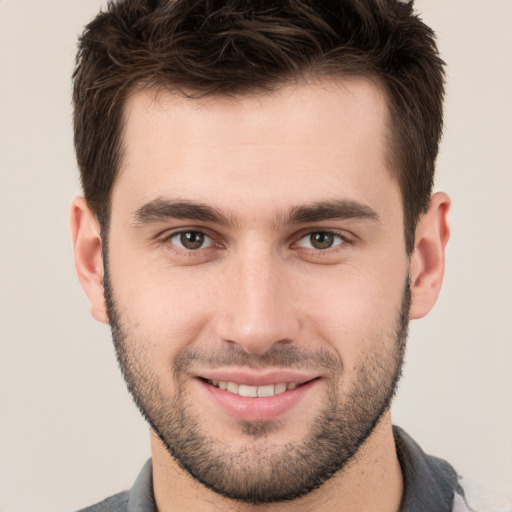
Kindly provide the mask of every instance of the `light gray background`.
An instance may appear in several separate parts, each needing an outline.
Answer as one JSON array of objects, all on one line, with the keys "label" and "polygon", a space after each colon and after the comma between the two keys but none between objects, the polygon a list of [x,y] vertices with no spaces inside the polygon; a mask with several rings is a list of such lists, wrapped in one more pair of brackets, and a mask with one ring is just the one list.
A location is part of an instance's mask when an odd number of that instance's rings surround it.
[{"label": "light gray background", "polygon": [[[108,328],[92,321],[87,304],[75,277],[67,219],[70,200],[79,190],[71,136],[70,83],[76,36],[103,3],[98,0],[0,0],[0,284],[0,512],[62,512],[76,509],[129,486],[149,452],[147,428],[127,395],[113,356]],[[409,431],[429,452],[448,458],[463,474],[512,490],[512,4],[512,0],[418,0],[417,9],[438,33],[441,51],[449,66],[445,136],[439,161],[437,189],[448,191],[453,199],[452,232],[445,285],[438,304],[428,318],[412,323],[406,371],[394,409],[394,420]]]}]

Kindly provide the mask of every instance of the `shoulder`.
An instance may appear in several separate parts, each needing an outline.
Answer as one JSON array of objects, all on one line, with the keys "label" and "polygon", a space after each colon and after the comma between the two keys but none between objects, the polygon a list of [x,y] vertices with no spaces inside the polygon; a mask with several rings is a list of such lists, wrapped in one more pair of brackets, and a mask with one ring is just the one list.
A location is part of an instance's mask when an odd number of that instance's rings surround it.
[{"label": "shoulder", "polygon": [[108,498],[96,504],[86,508],[82,509],[77,512],[126,512],[128,509],[129,491],[124,491]]},{"label": "shoulder", "polygon": [[459,478],[461,494],[456,493],[454,497],[453,508],[453,512],[512,512],[512,497],[494,489],[485,486],[475,481],[464,478]]}]

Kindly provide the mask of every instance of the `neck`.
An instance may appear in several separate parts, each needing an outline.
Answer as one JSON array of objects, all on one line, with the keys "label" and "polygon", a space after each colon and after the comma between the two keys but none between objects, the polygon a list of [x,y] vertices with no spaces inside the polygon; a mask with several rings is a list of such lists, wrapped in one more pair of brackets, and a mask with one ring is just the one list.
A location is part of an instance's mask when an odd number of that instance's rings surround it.
[{"label": "neck", "polygon": [[170,455],[158,437],[152,431],[151,444],[153,460],[153,480],[155,499],[159,512],[214,512],[220,510],[234,512],[250,512],[264,510],[268,512],[310,512],[320,510],[327,512],[343,510],[345,512],[361,512],[369,510],[378,510],[382,512],[398,512],[403,492],[403,479],[396,452],[389,411],[383,417],[372,433],[349,464],[320,487],[307,495],[289,502],[254,505],[234,501],[223,497],[203,486],[182,469]]}]

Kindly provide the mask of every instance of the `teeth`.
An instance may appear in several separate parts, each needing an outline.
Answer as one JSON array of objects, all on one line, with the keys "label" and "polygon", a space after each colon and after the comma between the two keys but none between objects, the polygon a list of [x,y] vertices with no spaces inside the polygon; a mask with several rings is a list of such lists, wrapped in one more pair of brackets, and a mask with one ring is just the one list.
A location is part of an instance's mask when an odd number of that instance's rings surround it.
[{"label": "teeth", "polygon": [[227,391],[228,391],[235,394],[239,394],[239,386],[237,383],[231,382],[227,382]]},{"label": "teeth", "polygon": [[249,397],[257,397],[258,395],[258,387],[245,385],[240,384],[239,387],[238,393],[240,396]]},{"label": "teeth", "polygon": [[236,382],[229,382],[213,380],[207,381],[212,385],[226,391],[245,397],[269,397],[283,393],[288,390],[293,390],[300,384],[296,382],[288,383],[281,383],[259,386],[253,386],[235,383]]},{"label": "teeth", "polygon": [[275,393],[275,387],[272,383],[271,385],[261,386],[257,387],[257,396],[260,397],[270,397],[274,395]]},{"label": "teeth", "polygon": [[285,392],[287,389],[287,385],[283,383],[279,384],[277,384],[273,387],[275,388],[274,391],[275,394],[279,394]]}]

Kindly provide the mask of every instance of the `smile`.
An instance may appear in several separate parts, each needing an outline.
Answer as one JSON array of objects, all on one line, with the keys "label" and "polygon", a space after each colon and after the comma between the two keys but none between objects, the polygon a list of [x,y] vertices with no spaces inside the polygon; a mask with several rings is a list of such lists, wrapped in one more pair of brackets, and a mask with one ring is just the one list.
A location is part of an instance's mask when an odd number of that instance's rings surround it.
[{"label": "smile", "polygon": [[259,386],[254,386],[225,381],[220,381],[209,379],[206,381],[213,386],[230,393],[245,397],[271,397],[275,395],[294,389],[301,384],[298,382],[271,384]]},{"label": "smile", "polygon": [[[273,421],[300,404],[308,397],[312,397],[322,380],[319,375],[308,375],[302,372],[290,371],[278,371],[263,373],[229,370],[218,370],[209,375],[201,375],[198,380],[201,384],[200,388],[205,392],[204,398],[215,407],[232,417],[246,421]],[[308,406],[314,402],[307,402]],[[200,398],[200,402],[204,399]]]}]

